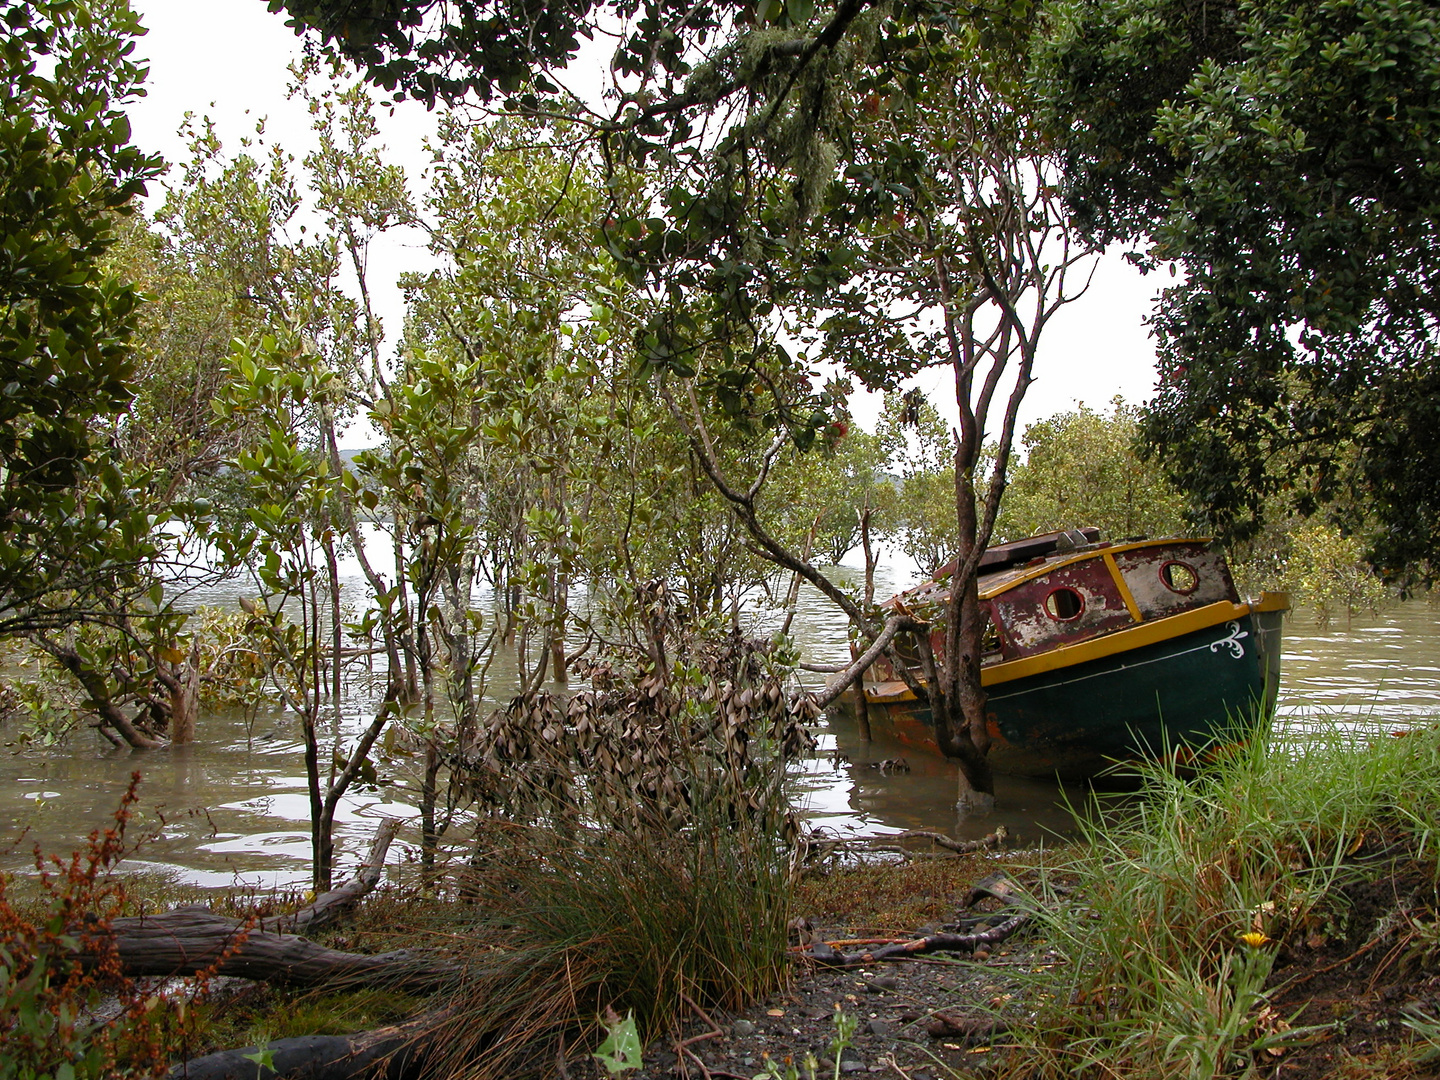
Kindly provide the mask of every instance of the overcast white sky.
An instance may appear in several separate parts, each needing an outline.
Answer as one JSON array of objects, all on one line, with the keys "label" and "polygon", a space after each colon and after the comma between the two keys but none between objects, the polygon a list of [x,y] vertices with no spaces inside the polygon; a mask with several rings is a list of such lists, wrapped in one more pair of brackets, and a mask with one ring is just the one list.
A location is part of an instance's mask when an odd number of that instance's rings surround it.
[{"label": "overcast white sky", "polygon": [[[283,15],[270,15],[263,0],[132,0],[150,33],[139,43],[139,52],[150,60],[149,96],[130,111],[136,143],[163,153],[168,160],[182,160],[185,148],[176,134],[186,110],[213,117],[222,140],[231,145],[254,130],[257,119],[266,117],[266,138],[292,149],[298,160],[311,145],[310,121],[302,106],[286,100],[287,66],[299,53],[299,40],[285,27]],[[1075,407],[1077,400],[1101,409],[1118,393],[1135,404],[1149,397],[1154,385],[1154,348],[1142,323],[1160,279],[1144,279],[1120,258],[1107,256],[1100,264],[1090,293],[1055,317],[1045,334],[1022,419],[1027,423]],[[379,307],[392,334],[399,330],[403,309],[398,290],[387,286],[401,271],[428,266],[428,253],[411,238],[384,244],[371,257]],[[420,140],[433,129],[433,117],[415,103],[402,103],[393,116],[380,118],[391,157],[417,179],[425,162]],[[879,404],[855,401],[856,417],[869,428]],[[921,384],[943,403],[948,388],[940,374]]]}]

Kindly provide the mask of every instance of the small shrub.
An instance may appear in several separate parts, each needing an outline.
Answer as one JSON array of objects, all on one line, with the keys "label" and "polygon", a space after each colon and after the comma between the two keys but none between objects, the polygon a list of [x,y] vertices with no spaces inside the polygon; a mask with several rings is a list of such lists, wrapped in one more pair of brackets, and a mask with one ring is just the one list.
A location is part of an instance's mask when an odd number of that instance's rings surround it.
[{"label": "small shrub", "polygon": [[642,1040],[671,1027],[678,1016],[713,1008],[740,1009],[773,991],[785,977],[792,885],[790,840],[797,826],[783,790],[787,764],[806,748],[814,701],[786,691],[787,658],[778,646],[733,637],[671,643],[674,661],[664,670],[620,663],[590,670],[592,689],[572,696],[565,708],[545,697],[522,698],[483,727],[467,776],[478,801],[491,812],[479,823],[476,852],[465,888],[475,920],[465,931],[474,983],[484,993],[461,992],[443,1045],[454,1056],[442,1071],[460,1080],[521,1077],[547,1068],[565,1048],[600,1040],[599,1014],[632,1015]]},{"label": "small shrub", "polygon": [[1344,536],[1335,526],[1311,520],[1295,528],[1290,535],[1291,553],[1285,572],[1286,581],[1297,602],[1310,604],[1322,626],[1338,614],[1349,620],[1360,610],[1377,611],[1390,597],[1383,582],[1364,559],[1365,544],[1359,536]]}]

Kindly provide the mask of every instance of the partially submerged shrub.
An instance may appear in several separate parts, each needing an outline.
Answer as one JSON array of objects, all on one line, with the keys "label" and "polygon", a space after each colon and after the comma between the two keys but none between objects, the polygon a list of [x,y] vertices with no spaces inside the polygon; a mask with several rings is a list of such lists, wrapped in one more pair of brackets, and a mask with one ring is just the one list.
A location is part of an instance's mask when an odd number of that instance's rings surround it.
[{"label": "partially submerged shrub", "polygon": [[729,819],[760,816],[768,828],[792,838],[798,826],[783,795],[784,769],[814,744],[808,727],[819,715],[813,699],[789,688],[790,659],[775,642],[752,640],[735,632],[716,638],[681,637],[668,667],[634,666],[618,661],[592,663],[585,672],[593,686],[563,702],[545,692],[519,698],[493,715],[462,754],[457,770],[481,809],[498,819],[568,828],[587,823],[638,831],[675,832],[694,824],[696,805],[724,806]]}]

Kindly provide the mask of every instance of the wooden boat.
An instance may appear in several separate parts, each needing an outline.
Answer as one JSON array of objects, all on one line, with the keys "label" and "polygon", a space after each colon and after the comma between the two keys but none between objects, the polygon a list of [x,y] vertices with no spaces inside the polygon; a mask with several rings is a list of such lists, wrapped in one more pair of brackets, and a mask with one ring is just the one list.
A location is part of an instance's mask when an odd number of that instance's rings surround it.
[{"label": "wooden boat", "polygon": [[[978,593],[989,618],[982,667],[992,745],[989,758],[995,771],[1028,776],[1091,777],[1118,761],[1157,756],[1163,751],[1187,755],[1239,739],[1273,708],[1278,690],[1282,615],[1290,606],[1284,593],[1265,593],[1255,602],[1240,599],[1220,548],[1203,539],[1140,540],[1103,544],[1096,529],[1042,535],[989,549],[982,558]],[[938,753],[929,710],[885,659],[869,668],[863,686],[871,728],[911,745]],[[932,581],[891,599],[886,607],[906,609],[938,623],[948,592],[953,563]],[[896,650],[914,675],[920,670],[912,642]],[[938,653],[940,630],[932,641]]]}]

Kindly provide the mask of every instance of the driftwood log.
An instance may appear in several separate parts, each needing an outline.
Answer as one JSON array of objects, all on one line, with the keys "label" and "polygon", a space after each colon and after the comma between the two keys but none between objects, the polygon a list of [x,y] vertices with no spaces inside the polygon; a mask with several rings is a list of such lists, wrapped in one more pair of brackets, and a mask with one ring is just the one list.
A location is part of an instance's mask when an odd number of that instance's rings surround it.
[{"label": "driftwood log", "polygon": [[131,976],[161,976],[194,975],[206,972],[294,986],[369,983],[433,986],[441,978],[431,962],[406,950],[373,955],[344,952],[327,948],[299,936],[276,933],[243,921],[212,914],[207,908],[178,908],[162,915],[113,920],[112,934],[124,972]]},{"label": "driftwood log", "polygon": [[185,906],[160,914],[113,919],[107,934],[92,932],[87,936],[99,945],[113,942],[125,974],[132,976],[185,976],[205,972],[295,986],[372,983],[428,989],[453,976],[454,968],[439,960],[404,950],[372,955],[335,951],[296,935],[296,931],[313,931],[352,907],[378,884],[387,851],[401,823],[389,818],[381,825],[356,877],[341,888],[320,895],[311,904],[294,913],[251,922],[220,916],[203,907]]},{"label": "driftwood log", "polygon": [[449,1011],[428,1012],[405,1022],[347,1036],[304,1036],[278,1040],[259,1046],[222,1051],[177,1064],[170,1073],[170,1080],[276,1080],[281,1077],[300,1080],[409,1080],[423,1075],[434,1039]]},{"label": "driftwood log", "polygon": [[1005,918],[998,924],[986,930],[968,934],[938,933],[902,942],[894,942],[852,953],[845,953],[822,941],[813,944],[803,953],[818,964],[831,967],[854,967],[889,960],[903,960],[929,953],[945,951],[972,953],[981,948],[988,948],[1006,940],[1027,924],[1032,917],[1029,912],[1019,912]]}]

